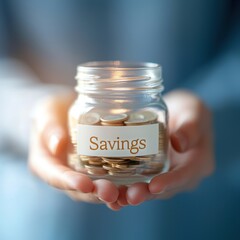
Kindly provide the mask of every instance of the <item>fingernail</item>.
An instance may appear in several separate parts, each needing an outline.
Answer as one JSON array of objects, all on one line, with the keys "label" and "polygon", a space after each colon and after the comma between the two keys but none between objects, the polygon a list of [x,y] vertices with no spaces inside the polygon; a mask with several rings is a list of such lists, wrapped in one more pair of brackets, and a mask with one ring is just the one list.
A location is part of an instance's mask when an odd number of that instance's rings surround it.
[{"label": "fingernail", "polygon": [[86,176],[81,174],[72,173],[68,176],[66,177],[66,181],[69,187],[74,189],[75,190],[79,191],[83,193],[92,193],[94,187],[92,183],[92,180]]},{"label": "fingernail", "polygon": [[106,202],[104,199],[98,196],[96,196],[100,201],[105,202]]},{"label": "fingernail", "polygon": [[112,210],[114,211],[118,211],[122,208],[117,202],[115,203],[107,204],[107,207]]},{"label": "fingernail", "polygon": [[118,205],[124,207],[122,206],[127,206],[128,204],[127,200],[125,199],[123,200],[119,200],[117,201]]},{"label": "fingernail", "polygon": [[160,190],[155,192],[150,192],[154,195],[158,195],[164,193],[166,191],[163,189]]},{"label": "fingernail", "polygon": [[185,136],[182,132],[178,131],[180,132],[175,133],[173,137],[175,138],[177,142],[174,143],[176,144],[174,144],[178,151],[183,152],[187,150],[187,146],[188,146],[187,140]]},{"label": "fingernail", "polygon": [[161,193],[165,191],[166,187],[166,186],[160,183],[160,175],[158,178],[158,176],[154,178],[153,178],[149,184],[148,188],[149,188],[150,193],[154,195],[155,193],[156,195]]}]

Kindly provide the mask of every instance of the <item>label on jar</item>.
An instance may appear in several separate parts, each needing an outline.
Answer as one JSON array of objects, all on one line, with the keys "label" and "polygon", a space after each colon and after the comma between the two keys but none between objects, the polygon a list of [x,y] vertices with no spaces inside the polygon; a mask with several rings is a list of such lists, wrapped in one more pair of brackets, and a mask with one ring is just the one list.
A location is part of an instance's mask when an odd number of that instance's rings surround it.
[{"label": "label on jar", "polygon": [[157,123],[155,124],[144,125],[136,126],[98,126],[78,124],[77,141],[77,152],[79,155],[111,157],[118,157],[141,156],[148,155],[157,154],[159,150],[159,124]]}]

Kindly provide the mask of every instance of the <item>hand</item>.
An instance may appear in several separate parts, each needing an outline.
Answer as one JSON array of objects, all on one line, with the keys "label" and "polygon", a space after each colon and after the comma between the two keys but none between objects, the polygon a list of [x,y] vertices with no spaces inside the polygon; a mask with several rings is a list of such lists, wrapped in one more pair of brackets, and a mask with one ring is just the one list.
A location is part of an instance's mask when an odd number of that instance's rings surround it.
[{"label": "hand", "polygon": [[121,206],[129,205],[137,205],[147,200],[154,199],[165,199],[173,196],[179,192],[191,190],[196,187],[201,180],[212,173],[214,168],[214,159],[213,148],[211,115],[209,110],[207,108],[197,97],[190,93],[185,91],[175,91],[165,96],[165,100],[168,106],[170,119],[169,120],[170,138],[171,144],[170,157],[171,167],[169,172],[154,177],[149,184],[143,183],[137,183],[129,187],[126,191],[126,197],[127,201],[119,199],[117,203]]},{"label": "hand", "polygon": [[[29,158],[29,165],[31,169],[36,175],[49,184],[64,191],[72,198],[76,200],[97,203],[104,203],[109,204],[117,201],[119,192],[116,186],[107,180],[99,180],[93,181],[87,176],[73,170],[67,166],[67,148],[69,141],[67,127],[67,115],[69,107],[73,101],[75,95],[67,94],[65,95],[53,96],[42,100],[37,106],[34,112],[33,124],[31,136]],[[116,205],[115,210],[119,209]]]}]

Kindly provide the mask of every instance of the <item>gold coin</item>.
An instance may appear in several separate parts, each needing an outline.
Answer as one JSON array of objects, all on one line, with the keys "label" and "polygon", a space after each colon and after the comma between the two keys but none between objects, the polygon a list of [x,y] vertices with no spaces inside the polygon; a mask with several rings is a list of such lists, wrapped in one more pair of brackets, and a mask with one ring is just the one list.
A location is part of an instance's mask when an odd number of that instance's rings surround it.
[{"label": "gold coin", "polygon": [[161,171],[162,170],[154,169],[146,169],[142,171],[141,174],[144,175],[155,175],[160,173]]},{"label": "gold coin", "polygon": [[89,158],[82,157],[80,156],[81,161],[86,162],[90,161],[89,160]]},{"label": "gold coin", "polygon": [[76,165],[74,168],[74,170],[78,171],[85,174],[87,173],[87,169],[83,168],[85,167],[81,165]]},{"label": "gold coin", "polygon": [[113,168],[111,164],[108,164],[106,163],[102,165],[103,169],[108,170],[112,170]]},{"label": "gold coin", "polygon": [[100,116],[99,114],[94,112],[89,112],[91,113],[87,113],[81,116],[80,118],[80,122],[81,124],[92,125],[98,124],[100,121]]},{"label": "gold coin", "polygon": [[107,171],[105,169],[101,168],[91,168],[93,169],[88,169],[87,172],[92,175],[106,175],[107,173]]},{"label": "gold coin", "polygon": [[129,121],[125,121],[124,124],[128,126],[129,126],[144,125],[150,123],[148,121],[144,120],[127,120]]},{"label": "gold coin", "polygon": [[135,164],[130,163],[126,164],[116,164],[113,166],[119,169],[125,169],[123,170],[128,169],[135,169],[140,166],[142,165],[138,164]]},{"label": "gold coin", "polygon": [[82,159],[91,160],[89,159],[93,160],[97,160],[101,159],[101,157],[93,156],[80,155],[81,160]]},{"label": "gold coin", "polygon": [[123,122],[128,119],[128,115],[126,114],[117,114],[113,115],[106,115],[100,118],[101,121],[105,123],[110,123],[112,124],[119,123]]},{"label": "gold coin", "polygon": [[162,169],[163,169],[164,165],[163,167],[163,163],[157,162],[151,162],[147,164],[147,167],[155,169],[159,169],[157,170]]},{"label": "gold coin", "polygon": [[130,115],[127,121],[123,122],[127,125],[137,125],[149,123],[156,121],[158,116],[157,115],[156,113],[149,111],[140,111],[130,114]]},{"label": "gold coin", "polygon": [[101,166],[97,165],[85,164],[84,167],[89,170],[93,170],[91,169],[95,170],[94,169],[98,170],[103,169]]},{"label": "gold coin", "polygon": [[[114,168],[119,168],[117,167],[121,165],[123,168],[127,168],[128,164],[129,166],[129,161],[126,161],[126,160],[122,162],[116,162],[118,163],[113,162],[108,164],[112,164],[110,165]],[[124,167],[125,166],[127,167]]]},{"label": "gold coin", "polygon": [[116,158],[110,158],[102,157],[103,161],[109,163],[115,163],[124,162],[125,160],[126,159]]},{"label": "gold coin", "polygon": [[153,122],[157,120],[158,116],[155,112],[149,111],[143,111],[142,113],[146,119],[148,119],[149,122]]},{"label": "gold coin", "polygon": [[102,166],[103,162],[102,164],[102,161],[96,160],[90,160],[87,162],[91,165],[95,165]]},{"label": "gold coin", "polygon": [[108,171],[108,174],[114,176],[131,176],[135,174],[136,172],[134,170],[128,171],[116,171],[110,170],[112,171]]},{"label": "gold coin", "polygon": [[154,158],[151,156],[140,156],[136,158],[138,159],[136,160],[141,161],[150,161]]},{"label": "gold coin", "polygon": [[106,126],[124,126],[124,124],[122,123],[116,123],[112,124],[114,123],[105,122],[101,122],[101,125]]},{"label": "gold coin", "polygon": [[130,157],[121,157],[121,159],[129,160],[133,160],[137,157],[133,157],[129,156]]}]

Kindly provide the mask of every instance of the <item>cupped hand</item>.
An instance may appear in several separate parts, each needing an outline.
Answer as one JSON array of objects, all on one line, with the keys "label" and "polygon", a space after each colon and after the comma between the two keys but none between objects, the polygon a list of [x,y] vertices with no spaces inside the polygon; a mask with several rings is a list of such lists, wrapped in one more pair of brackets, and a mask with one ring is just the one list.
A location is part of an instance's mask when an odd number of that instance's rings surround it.
[{"label": "cupped hand", "polygon": [[213,172],[214,166],[213,141],[212,136],[211,113],[201,100],[189,92],[183,91],[175,91],[165,96],[165,100],[168,106],[170,116],[169,121],[170,138],[171,144],[170,157],[171,167],[169,172],[160,175],[153,178],[149,184],[145,183],[136,183],[129,187],[123,186],[118,187],[106,180],[99,180],[93,181],[87,176],[73,170],[67,166],[67,148],[69,141],[67,127],[67,115],[68,109],[74,99],[74,95],[61,95],[49,97],[40,102],[36,108],[33,121],[32,135],[30,143],[29,165],[33,172],[49,184],[64,191],[72,198],[76,200],[97,203],[104,203],[113,210],[119,210],[122,206],[133,205],[137,205],[147,200],[154,199],[164,199],[173,196],[179,192],[185,191],[195,188],[200,181]]},{"label": "cupped hand", "polygon": [[169,172],[154,177],[149,184],[145,183],[135,183],[126,190],[126,197],[127,201],[119,199],[117,203],[121,206],[129,205],[137,205],[147,200],[154,199],[162,199],[169,198],[180,192],[191,190],[197,186],[204,178],[212,173],[214,169],[213,141],[212,130],[211,113],[201,100],[194,95],[186,91],[173,91],[165,96],[165,100],[169,110],[169,126],[171,147],[170,152],[170,160],[171,166]]},{"label": "cupped hand", "polygon": [[[74,99],[74,94],[63,94],[44,98],[43,100],[38,103],[34,111],[33,118],[33,124],[31,134],[29,156],[29,166],[34,173],[43,180],[52,186],[64,191],[72,198],[76,200],[97,203],[104,203],[108,204],[116,202],[118,198],[119,192],[117,187],[109,181],[105,180],[97,180],[93,181],[87,176],[75,171],[68,167],[67,162],[67,150],[69,142],[67,123],[68,110]],[[120,208],[117,206],[111,208],[116,210]]]}]

